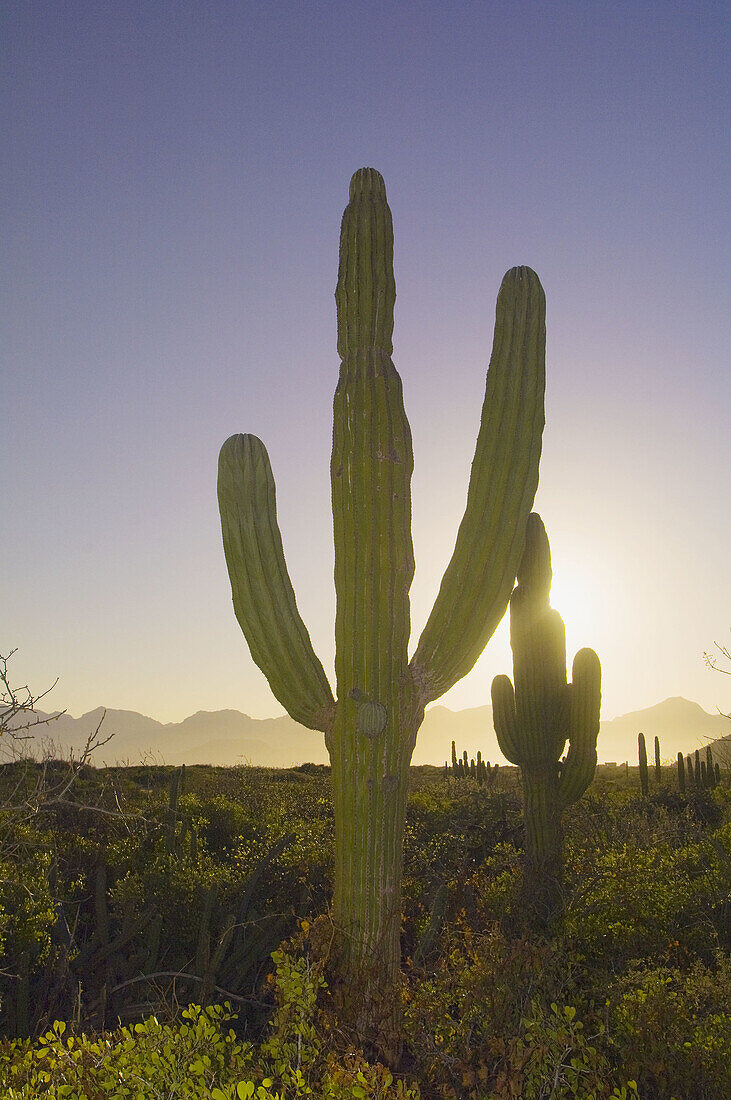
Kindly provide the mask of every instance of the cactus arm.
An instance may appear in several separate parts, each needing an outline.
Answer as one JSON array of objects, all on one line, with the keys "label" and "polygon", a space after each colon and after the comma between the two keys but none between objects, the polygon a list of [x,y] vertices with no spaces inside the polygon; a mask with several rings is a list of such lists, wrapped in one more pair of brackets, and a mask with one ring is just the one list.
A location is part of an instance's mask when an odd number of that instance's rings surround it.
[{"label": "cactus arm", "polygon": [[498,675],[493,679],[492,690],[493,722],[499,745],[504,756],[513,764],[519,765],[521,756],[520,749],[520,732],[517,722],[513,684],[507,675]]},{"label": "cactus arm", "polygon": [[225,557],[231,582],[234,610],[250,648],[253,659],[266,676],[274,694],[294,720],[310,728],[327,732],[331,726],[334,701],[325,672],[313,649],[309,635],[297,609],[295,597],[284,558],[281,536],[277,522],[275,486],[267,452],[262,442],[254,435],[234,435],[224,443],[219,457],[218,494]]},{"label": "cactus arm", "polygon": [[569,714],[569,751],[561,767],[558,796],[563,808],[578,800],[591,783],[597,765],[597,740],[600,722],[601,690],[601,668],[598,656],[592,649],[585,648],[577,652],[573,662],[572,681],[569,690],[570,703]]},{"label": "cactus arm", "polygon": [[545,355],[545,297],[538,277],[529,267],[516,267],[506,273],[498,295],[493,348],[488,373],[480,429],[471,472],[466,508],[458,533],[453,556],[444,574],[440,590],[411,662],[411,666],[424,703],[437,698],[470,671],[506,610],[523,549],[526,520],[536,492],[544,421]]}]

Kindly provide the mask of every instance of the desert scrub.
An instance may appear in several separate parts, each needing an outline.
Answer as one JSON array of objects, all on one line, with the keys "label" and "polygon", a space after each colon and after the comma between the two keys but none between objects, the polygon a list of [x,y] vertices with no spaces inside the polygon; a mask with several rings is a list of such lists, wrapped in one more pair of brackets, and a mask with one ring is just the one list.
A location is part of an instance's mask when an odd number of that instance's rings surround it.
[{"label": "desert scrub", "polygon": [[609,1007],[611,1041],[619,1058],[638,1082],[642,1096],[673,1096],[678,1100],[726,1100],[731,1094],[731,962],[726,954],[718,953],[711,967],[695,960],[688,968],[635,966],[615,982],[610,992]]},{"label": "desert scrub", "polygon": [[457,934],[453,928],[446,938],[445,953],[432,973],[415,972],[408,988],[406,1014],[410,1050],[416,1062],[420,1080],[438,1096],[463,1098],[467,1100],[570,1100],[604,1100],[637,1097],[636,1086],[621,1069],[609,1042],[603,1014],[582,998],[577,979],[580,969],[563,949],[536,936],[510,940],[497,930],[480,936],[468,933]]},{"label": "desert scrub", "polygon": [[565,931],[599,967],[617,971],[634,958],[665,959],[668,945],[677,943],[687,951],[705,956],[718,945],[719,929],[713,924],[712,914],[728,894],[731,883],[730,869],[712,845],[702,841],[676,850],[666,843],[646,848],[630,843],[606,850],[594,850],[592,859],[587,858],[587,850],[575,852],[567,845],[567,887],[570,897],[565,920]]},{"label": "desert scrub", "polygon": [[251,1047],[237,1040],[233,1030],[224,1026],[234,1018],[227,1008],[214,1005],[202,1011],[196,1004],[183,1011],[180,1023],[164,1025],[152,1017],[143,1022],[95,1037],[71,1035],[63,1022],[58,1022],[34,1044],[28,1041],[5,1041],[0,1047],[0,1085],[5,1100],[32,1100],[43,1095],[81,1100],[104,1096],[108,1100],[158,1100],[173,1096],[182,1100],[210,1100],[214,1087],[235,1084],[245,1075],[250,1075]]},{"label": "desert scrub", "polygon": [[239,1039],[230,1024],[237,1020],[229,1005],[189,1006],[176,1023],[162,1024],[155,1018],[97,1036],[71,1035],[65,1024],[59,1021],[34,1044],[25,1039],[0,1043],[0,1093],[5,1100],[36,1100],[41,1095],[72,1100],[189,1100],[286,1100],[311,1096],[315,1100],[418,1100],[420,1090],[379,1063],[370,1064],[359,1051],[325,1052],[316,1027],[318,993],[326,989],[318,964],[278,949],[272,957],[276,969],[270,978],[276,1004],[268,1038],[258,1047]]}]

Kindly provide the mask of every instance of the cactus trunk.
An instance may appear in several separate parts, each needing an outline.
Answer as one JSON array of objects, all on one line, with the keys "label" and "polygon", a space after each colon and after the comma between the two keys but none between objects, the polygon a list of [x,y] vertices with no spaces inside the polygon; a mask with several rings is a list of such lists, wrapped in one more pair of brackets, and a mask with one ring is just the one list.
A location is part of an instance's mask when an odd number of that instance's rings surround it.
[{"label": "cactus trunk", "polygon": [[558,797],[558,773],[556,769],[542,772],[528,770],[522,774],[525,850],[524,875],[524,899],[533,921],[540,928],[549,924],[552,917],[562,909],[562,842],[561,809]]},{"label": "cactus trunk", "polygon": [[331,755],[336,839],[336,863],[333,917],[340,934],[340,969],[350,1001],[357,989],[358,1031],[382,1030],[393,1000],[389,993],[400,966],[400,918],[403,836],[410,760],[422,714],[411,678],[407,675],[410,626],[409,590],[414,573],[410,485],[413,461],[410,430],[404,409],[401,382],[390,357],[395,287],[393,276],[391,219],[381,178],[368,171],[354,180],[341,231],[339,280],[336,295],[341,371],[335,395],[331,475],[335,550],[337,707],[328,746]]}]

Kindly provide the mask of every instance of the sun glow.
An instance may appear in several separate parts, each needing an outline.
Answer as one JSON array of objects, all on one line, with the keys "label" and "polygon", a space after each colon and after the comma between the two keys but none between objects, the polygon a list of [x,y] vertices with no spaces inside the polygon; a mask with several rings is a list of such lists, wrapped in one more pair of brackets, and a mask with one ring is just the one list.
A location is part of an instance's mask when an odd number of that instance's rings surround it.
[{"label": "sun glow", "polygon": [[591,571],[574,567],[554,569],[550,600],[553,608],[561,615],[566,628],[568,668],[576,650],[587,646],[594,648],[598,643],[598,637],[602,632],[607,617],[606,594],[601,587],[597,576]]}]

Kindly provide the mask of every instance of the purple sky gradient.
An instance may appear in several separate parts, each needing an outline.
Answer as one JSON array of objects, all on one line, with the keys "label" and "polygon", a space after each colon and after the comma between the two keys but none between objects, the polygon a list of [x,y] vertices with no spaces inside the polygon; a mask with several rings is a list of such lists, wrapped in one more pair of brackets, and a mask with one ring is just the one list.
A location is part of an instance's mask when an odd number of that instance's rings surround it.
[{"label": "purple sky gradient", "polygon": [[[275,473],[284,546],[301,611],[326,669],[332,664],[334,605],[329,477],[332,397],[337,378],[334,300],[339,224],[353,170],[368,164],[384,174],[394,219],[397,293],[394,353],[414,437],[414,645],[430,609],[461,518],[483,395],[497,289],[507,267],[528,263],[540,274],[547,296],[547,424],[537,502],[554,549],[554,604],[566,621],[569,649],[591,644],[603,660],[605,718],[679,695],[731,710],[731,679],[706,670],[702,650],[731,639],[729,359],[727,8],[721,3],[452,2],[430,3],[65,2],[5,2],[0,11],[3,87],[2,465],[3,493],[0,653],[17,646],[16,675],[38,690],[61,677],[49,703],[78,715],[103,703],[175,721],[197,710],[232,707],[259,717],[281,713],[234,622],[214,491],[218,448],[232,431],[251,431],[265,440]],[[492,676],[511,669],[505,622],[474,669],[443,701],[454,709],[488,703]]]}]

